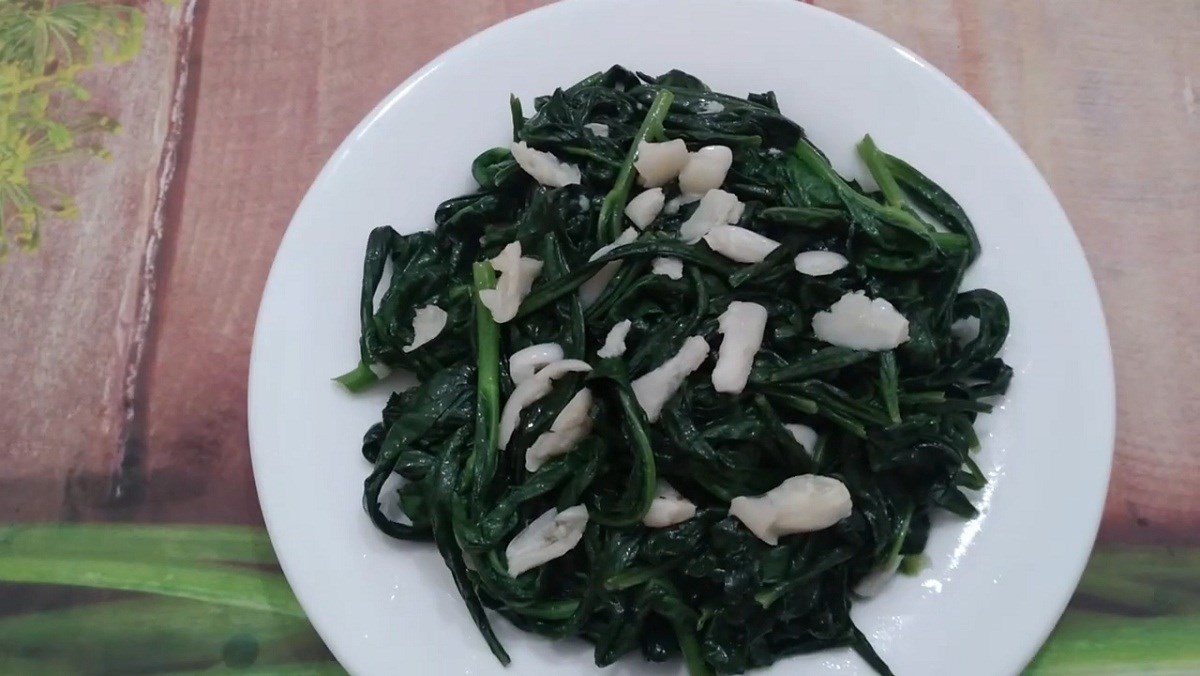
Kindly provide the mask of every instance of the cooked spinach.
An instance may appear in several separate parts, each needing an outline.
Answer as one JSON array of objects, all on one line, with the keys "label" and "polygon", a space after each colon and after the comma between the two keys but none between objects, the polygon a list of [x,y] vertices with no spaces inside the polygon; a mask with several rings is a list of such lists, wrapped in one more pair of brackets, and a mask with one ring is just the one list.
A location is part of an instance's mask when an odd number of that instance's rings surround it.
[{"label": "cooked spinach", "polygon": [[[964,271],[981,253],[970,218],[948,193],[915,168],[864,139],[858,150],[879,191],[840,176],[798,126],[782,114],[772,93],[737,97],[713,92],[697,78],[675,70],[655,78],[615,67],[535,100],[531,118],[511,99],[513,138],[579,167],[580,182],[555,189],[541,186],[522,170],[507,147],[485,150],[470,166],[480,190],[445,202],[434,213],[434,230],[404,236],[384,226],[368,237],[361,295],[361,364],[339,380],[354,391],[371,385],[384,368],[413,371],[420,387],[392,395],[379,422],[366,433],[361,451],[374,468],[365,482],[364,505],[374,524],[394,538],[434,541],[485,640],[503,664],[510,660],[491,630],[487,607],[526,630],[552,637],[581,636],[595,644],[595,662],[604,666],[633,651],[654,662],[681,657],[692,674],[741,672],[798,653],[849,645],[882,674],[889,670],[849,618],[856,584],[873,571],[919,559],[934,511],[974,516],[967,494],[987,481],[971,457],[978,444],[972,423],[1008,385],[1013,371],[998,357],[1010,322],[1003,299],[989,290],[960,291]],[[734,159],[723,186],[746,203],[739,224],[781,244],[761,262],[744,266],[677,237],[680,226],[697,208],[695,202],[664,212],[634,241],[588,261],[629,224],[623,213],[633,191],[638,140],[731,147]],[[719,343],[717,318],[734,301],[755,301],[769,311],[767,329],[744,392],[719,394],[710,383],[711,362],[689,377],[653,424],[642,411],[629,384],[674,355],[689,335]],[[764,493],[789,477],[807,472],[839,478],[852,495],[853,512],[830,528],[783,537],[770,547],[726,511],[732,497]],[[892,351],[872,352],[827,345],[815,337],[811,318],[850,291],[888,300],[909,321],[908,340]],[[514,390],[507,357],[523,347],[558,342],[566,358],[588,360],[593,371],[559,378],[549,394],[526,408],[506,449],[498,448],[498,410]],[[537,515],[583,502],[590,515],[581,543],[565,555],[513,578],[505,565],[504,545]],[[544,266],[515,320],[498,325],[478,297],[497,282],[489,260],[513,240]],[[594,392],[593,429],[570,451],[527,473],[523,455],[585,383]],[[699,507],[695,517],[661,530],[641,525],[661,477]],[[851,264],[827,276],[801,276],[791,264],[796,253],[814,248],[841,253]],[[432,303],[448,314],[438,337],[408,352],[416,310]],[[613,260],[622,266],[593,304],[584,308],[576,289]],[[632,321],[625,355],[602,360],[595,356],[612,326]],[[680,279],[650,273],[651,260],[664,255],[684,261]],[[813,449],[789,434],[784,423],[806,423],[821,434]],[[955,323],[977,319],[978,334],[964,337]],[[407,518],[395,521],[380,504],[394,502]],[[385,481],[398,473],[400,489],[384,494]]]}]

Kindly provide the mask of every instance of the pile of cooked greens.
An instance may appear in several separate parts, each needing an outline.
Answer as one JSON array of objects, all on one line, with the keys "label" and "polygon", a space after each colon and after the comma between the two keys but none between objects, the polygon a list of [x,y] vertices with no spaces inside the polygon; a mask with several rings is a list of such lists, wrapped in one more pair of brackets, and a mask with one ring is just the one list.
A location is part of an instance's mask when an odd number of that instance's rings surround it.
[{"label": "pile of cooked greens", "polygon": [[[1013,371],[997,356],[1009,331],[1006,304],[991,290],[958,290],[980,247],[968,217],[951,196],[915,168],[864,139],[858,149],[879,190],[840,177],[799,126],[781,114],[773,92],[730,97],[677,70],[656,78],[615,67],[535,100],[532,117],[512,98],[513,146],[484,151],[470,167],[480,190],[440,204],[432,231],[401,235],[388,226],[373,230],[367,244],[361,294],[361,365],[338,380],[352,390],[366,388],[392,368],[411,371],[421,384],[392,396],[361,446],[373,469],[365,482],[364,507],[377,528],[394,538],[435,542],[483,638],[503,664],[509,661],[484,609],[492,609],[523,629],[552,637],[580,636],[595,644],[595,662],[604,666],[635,650],[656,663],[681,656],[692,674],[743,672],[793,654],[849,645],[881,673],[888,669],[850,619],[851,603],[894,571],[918,567],[935,510],[974,516],[966,491],[983,488],[973,422],[1008,385]],[[670,181],[661,186],[664,206],[645,227],[632,226],[625,209],[640,192],[638,156],[674,138],[685,142],[691,158],[704,146],[725,146],[733,155],[720,187],[737,198],[737,209],[725,212],[737,233],[771,244],[743,263],[679,232],[703,205]],[[850,328],[881,306],[908,327],[895,349],[856,349],[817,338],[813,319],[856,292],[876,301],[848,319]],[[730,306],[765,309],[765,327],[741,391],[716,391],[713,373],[723,335],[740,328]],[[678,374],[660,410],[648,415],[635,382],[665,365],[679,366],[696,336],[706,344]],[[776,540],[729,511],[735,499],[762,509],[796,510],[773,524]],[[830,485],[850,499],[829,521],[812,525],[813,501]],[[495,287],[493,296],[518,294],[513,318],[498,323],[487,293]],[[832,252],[842,264],[799,271],[802,252]],[[531,465],[530,448],[554,440],[566,447]],[[579,289],[603,270],[611,276],[585,304]],[[824,483],[788,493],[786,481],[814,475]],[[647,526],[661,499],[669,509]]]}]

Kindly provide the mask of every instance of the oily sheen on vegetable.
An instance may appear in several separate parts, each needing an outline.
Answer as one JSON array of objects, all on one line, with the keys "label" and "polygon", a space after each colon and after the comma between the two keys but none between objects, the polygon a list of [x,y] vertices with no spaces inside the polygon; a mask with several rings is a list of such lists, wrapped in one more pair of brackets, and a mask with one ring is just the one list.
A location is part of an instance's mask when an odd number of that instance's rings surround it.
[{"label": "oily sheen on vegetable", "polygon": [[1006,304],[991,290],[960,290],[963,274],[981,252],[971,221],[952,197],[917,169],[864,139],[857,149],[878,190],[841,177],[797,125],[782,114],[772,93],[728,96],[677,70],[655,78],[615,67],[535,100],[531,116],[512,98],[512,141],[479,154],[470,167],[479,190],[446,201],[435,211],[433,230],[404,235],[382,226],[368,238],[361,292],[361,364],[338,380],[352,390],[366,388],[395,368],[413,372],[420,385],[392,395],[361,448],[372,469],[365,482],[364,507],[375,526],[392,537],[434,543],[483,638],[502,664],[510,660],[490,627],[496,613],[526,630],[552,638],[581,637],[595,644],[595,663],[604,666],[632,652],[655,662],[682,658],[691,674],[738,673],[795,654],[848,645],[883,674],[889,670],[849,617],[854,599],[885,588],[893,572],[918,568],[934,512],[975,515],[969,496],[987,481],[971,456],[979,445],[972,424],[1007,387],[1013,372],[998,356],[1008,331]]}]

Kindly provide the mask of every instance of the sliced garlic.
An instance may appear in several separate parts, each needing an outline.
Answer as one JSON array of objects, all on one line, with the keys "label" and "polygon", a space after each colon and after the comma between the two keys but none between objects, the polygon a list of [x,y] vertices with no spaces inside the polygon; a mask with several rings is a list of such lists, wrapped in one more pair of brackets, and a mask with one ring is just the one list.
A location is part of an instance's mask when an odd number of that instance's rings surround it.
[{"label": "sliced garlic", "polygon": [[720,188],[724,181],[732,163],[732,150],[726,146],[714,145],[703,147],[690,155],[687,163],[679,175],[680,190],[685,194],[703,194],[712,189]]},{"label": "sliced garlic", "polygon": [[554,507],[537,518],[510,541],[505,550],[509,575],[513,577],[544,564],[565,554],[576,546],[582,538],[588,519],[588,514],[584,505],[577,505],[559,512]]},{"label": "sliced garlic", "polygon": [[744,206],[736,196],[731,193],[718,189],[712,189],[705,193],[695,211],[680,227],[680,238],[687,243],[692,244],[698,241],[714,228],[723,225],[735,223],[739,220],[744,210]]},{"label": "sliced garlic", "polygon": [[542,343],[529,346],[513,353],[509,359],[509,373],[513,383],[518,385],[534,376],[535,372],[540,368],[564,358],[564,351],[560,344],[554,343]]},{"label": "sliced garlic", "polygon": [[845,294],[826,311],[816,313],[812,320],[812,327],[817,338],[830,344],[853,349],[876,351],[893,349],[908,340],[908,321],[886,299],[870,299],[862,290]]},{"label": "sliced garlic", "polygon": [[761,345],[768,314],[764,306],[752,302],[732,301],[718,319],[718,331],[724,335],[718,351],[718,358],[711,375],[712,385],[717,392],[740,394],[746,385],[755,356]]},{"label": "sliced garlic", "polygon": [[592,426],[590,411],[593,400],[591,391],[585,388],[577,392],[556,417],[548,431],[541,434],[526,452],[525,466],[528,471],[535,472],[550,459],[566,453],[590,433]]},{"label": "sliced garlic", "polygon": [[551,391],[552,381],[567,373],[591,371],[591,366],[584,361],[567,359],[551,363],[541,369],[532,377],[518,384],[504,405],[500,416],[498,447],[504,450],[515,431],[522,410],[543,397]]},{"label": "sliced garlic", "polygon": [[784,425],[784,427],[798,443],[811,453],[813,452],[819,437],[817,432],[812,427],[798,423],[789,423]]},{"label": "sliced garlic", "polygon": [[658,419],[665,404],[678,389],[686,378],[700,366],[708,355],[709,346],[701,336],[692,336],[687,339],[677,354],[655,369],[635,380],[632,384],[632,389],[639,404],[645,412],[649,421],[653,422]]},{"label": "sliced garlic", "polygon": [[615,324],[610,330],[606,337],[603,345],[597,352],[597,356],[604,358],[608,358],[617,357],[623,355],[626,350],[625,340],[631,328],[632,324],[631,320],[625,319]]},{"label": "sliced garlic", "polygon": [[537,150],[529,147],[524,141],[510,143],[510,150],[518,165],[528,174],[541,184],[552,187],[562,187],[566,185],[580,183],[581,173],[577,166],[560,161],[551,153]]},{"label": "sliced garlic", "polygon": [[638,181],[640,185],[647,187],[659,187],[676,178],[688,161],[688,150],[683,140],[676,139],[667,142],[657,143],[642,141],[638,144],[637,156],[634,165],[639,175]]},{"label": "sliced garlic", "polygon": [[592,132],[596,137],[609,138],[609,128],[607,125],[600,123],[588,123],[583,125],[585,129],[587,129]]},{"label": "sliced garlic", "polygon": [[671,257],[657,257],[652,260],[652,274],[662,275],[674,280],[678,280],[682,278],[683,274],[683,264],[680,259]]},{"label": "sliced garlic", "polygon": [[852,511],[852,499],[843,482],[831,477],[808,474],[789,478],[775,488],[760,496],[738,496],[730,502],[729,514],[738,519],[761,540],[771,545],[777,545],[779,536],[822,530],[849,516]]},{"label": "sliced garlic", "polygon": [[643,524],[652,528],[662,528],[672,526],[688,520],[694,517],[696,512],[696,505],[682,496],[679,492],[664,480],[659,479],[656,486],[655,495],[647,512],[643,518]]},{"label": "sliced garlic", "polygon": [[490,262],[493,268],[500,276],[495,289],[486,289],[479,291],[480,302],[488,308],[497,323],[505,323],[514,318],[524,297],[529,294],[533,283],[542,268],[542,262],[532,258],[522,257],[520,241],[514,241],[509,244],[494,258]]},{"label": "sliced garlic", "polygon": [[674,214],[678,212],[681,206],[695,202],[700,200],[702,196],[700,195],[681,194],[667,201],[664,206],[664,212],[668,214]]},{"label": "sliced garlic", "polygon": [[413,338],[411,342],[402,348],[402,352],[410,352],[431,341],[439,335],[446,325],[448,316],[446,312],[436,305],[431,304],[416,310],[413,321]]},{"label": "sliced garlic", "polygon": [[640,193],[629,202],[625,210],[626,216],[640,229],[645,229],[654,221],[662,210],[665,198],[661,188],[651,188]]},{"label": "sliced garlic", "polygon": [[819,250],[800,252],[794,259],[794,266],[797,271],[807,276],[826,276],[846,267],[849,263],[847,258],[835,252]]},{"label": "sliced garlic", "polygon": [[761,261],[774,250],[780,246],[778,242],[746,228],[729,225],[720,225],[713,228],[706,233],[703,238],[710,248],[728,258],[741,263],[756,263]]}]

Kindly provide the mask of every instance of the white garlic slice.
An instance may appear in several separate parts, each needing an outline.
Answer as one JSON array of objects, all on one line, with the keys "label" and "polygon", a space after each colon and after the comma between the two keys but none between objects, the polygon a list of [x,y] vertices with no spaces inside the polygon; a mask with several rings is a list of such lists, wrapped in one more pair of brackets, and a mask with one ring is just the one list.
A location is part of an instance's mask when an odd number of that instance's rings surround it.
[{"label": "white garlic slice", "polygon": [[584,505],[577,505],[559,512],[554,507],[537,518],[510,541],[505,550],[509,575],[514,577],[564,555],[576,546],[582,538],[588,519],[588,514]]},{"label": "white garlic slice", "polygon": [[542,343],[529,346],[515,352],[509,357],[509,373],[513,383],[518,385],[534,376],[535,372],[540,368],[564,358],[564,351],[560,344],[554,343]]},{"label": "white garlic slice", "polygon": [[536,372],[534,376],[518,384],[503,406],[499,423],[499,431],[498,448],[505,449],[515,431],[522,410],[543,397],[551,391],[552,381],[570,372],[585,372],[591,370],[591,366],[585,362],[578,360],[565,359],[551,363]]},{"label": "white garlic slice", "polygon": [[541,184],[552,187],[562,187],[566,185],[580,183],[581,173],[577,166],[560,161],[551,153],[537,150],[528,146],[524,141],[510,143],[510,150],[518,165],[528,174]]},{"label": "white garlic slice", "polygon": [[781,245],[777,242],[751,230],[737,226],[727,225],[721,225],[712,228],[704,236],[704,241],[716,252],[732,260],[742,263],[756,263],[761,261],[769,254]]},{"label": "white garlic slice", "polygon": [[744,210],[744,206],[736,196],[731,193],[718,189],[712,189],[705,193],[696,209],[688,219],[681,224],[679,236],[686,243],[693,244],[697,242],[714,228],[723,225],[735,223],[739,220]]},{"label": "white garlic slice", "polygon": [[681,259],[670,257],[657,257],[652,260],[652,274],[662,275],[674,280],[678,280],[682,278],[683,274],[683,264]]},{"label": "white garlic slice", "polygon": [[770,545],[776,545],[781,536],[824,529],[849,516],[852,511],[852,501],[848,490],[842,482],[832,477],[808,474],[790,478],[761,496],[738,496],[730,502],[729,514],[738,519],[760,539]]},{"label": "white garlic slice", "polygon": [[479,290],[479,301],[488,308],[497,323],[505,323],[514,318],[522,301],[529,293],[535,280],[542,268],[542,262],[531,258],[523,257],[519,240],[510,243],[495,257],[490,260],[493,269],[500,275],[495,288]]},{"label": "white garlic slice", "polygon": [[651,188],[642,192],[630,200],[625,210],[626,216],[640,229],[645,229],[656,219],[663,208],[665,200],[662,188]]},{"label": "white garlic slice", "polygon": [[720,188],[724,181],[732,163],[732,151],[729,147],[717,145],[703,147],[689,155],[689,160],[679,175],[679,184],[681,192],[685,194],[703,194],[712,189]]},{"label": "white garlic slice", "polygon": [[632,389],[639,404],[646,414],[648,421],[653,422],[659,418],[663,407],[679,388],[688,375],[698,369],[708,355],[709,347],[702,336],[692,336],[687,339],[677,354],[655,369],[635,380],[632,384]]},{"label": "white garlic slice", "polygon": [[718,350],[718,358],[711,375],[712,385],[717,392],[740,394],[746,385],[753,363],[754,358],[761,346],[768,314],[765,307],[754,302],[732,301],[718,319],[718,331],[724,335]]},{"label": "white garlic slice", "polygon": [[826,311],[816,313],[812,320],[812,327],[817,338],[830,344],[853,349],[877,351],[893,349],[908,340],[908,321],[886,300],[881,298],[871,299],[862,291],[846,293]]},{"label": "white garlic slice", "polygon": [[431,341],[439,335],[446,325],[448,316],[446,312],[436,305],[431,304],[416,310],[412,324],[414,333],[412,341],[401,349],[404,353],[410,352]]},{"label": "white garlic slice", "polygon": [[798,443],[811,453],[814,451],[819,437],[815,429],[809,426],[798,423],[788,423],[783,426]]},{"label": "white garlic slice", "polygon": [[681,194],[667,201],[664,207],[664,212],[668,214],[676,214],[682,206],[700,200],[702,195]]},{"label": "white garlic slice", "polygon": [[625,340],[631,328],[632,324],[631,320],[625,319],[615,324],[606,336],[605,341],[601,348],[597,352],[597,356],[604,358],[608,358],[617,357],[623,355],[626,350]]},{"label": "white garlic slice", "polygon": [[647,512],[643,518],[643,524],[651,528],[660,528],[669,527],[686,521],[694,517],[696,513],[696,505],[682,496],[678,491],[664,480],[658,479],[656,486],[655,495]]},{"label": "white garlic slice", "polygon": [[549,430],[541,434],[526,451],[525,466],[528,471],[535,472],[550,459],[566,453],[590,433],[592,426],[590,411],[593,400],[591,390],[584,388],[575,394],[553,421]]},{"label": "white garlic slice", "polygon": [[814,250],[798,253],[794,259],[794,268],[802,274],[810,276],[826,276],[844,268],[850,263],[847,258],[835,252],[820,250]]},{"label": "white garlic slice", "polygon": [[676,178],[688,161],[689,154],[685,142],[679,138],[670,141],[659,143],[643,141],[638,143],[637,156],[634,165],[639,175],[638,184],[647,187],[659,187]]}]

